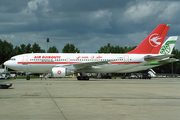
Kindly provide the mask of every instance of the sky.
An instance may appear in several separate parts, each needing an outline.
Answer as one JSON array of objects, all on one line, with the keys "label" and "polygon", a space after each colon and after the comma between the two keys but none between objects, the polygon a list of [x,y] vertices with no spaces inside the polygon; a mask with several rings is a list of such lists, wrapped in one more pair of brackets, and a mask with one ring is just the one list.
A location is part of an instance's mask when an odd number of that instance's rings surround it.
[{"label": "sky", "polygon": [[[0,0],[0,39],[12,43],[14,47],[23,44],[27,45],[29,42],[32,46],[35,43],[39,44],[39,46],[47,52],[47,47],[56,46],[60,53],[67,43],[72,44],[82,52],[89,53],[93,53],[97,52],[101,47],[105,46],[109,43],[114,46],[118,45],[121,46],[137,46],[160,24],[171,24],[168,34],[167,32],[167,37],[172,36],[180,36],[180,0],[10,0]],[[175,46],[176,49],[180,50],[180,37]],[[48,37],[50,41],[47,46],[46,40]]]}]

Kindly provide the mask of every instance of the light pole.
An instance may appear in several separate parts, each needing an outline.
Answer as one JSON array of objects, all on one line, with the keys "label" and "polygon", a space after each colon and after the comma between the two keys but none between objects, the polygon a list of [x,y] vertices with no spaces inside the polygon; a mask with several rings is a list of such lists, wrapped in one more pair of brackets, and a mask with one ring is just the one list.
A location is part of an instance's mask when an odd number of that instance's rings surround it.
[{"label": "light pole", "polygon": [[48,46],[49,38],[47,38],[47,52],[48,50]]},{"label": "light pole", "polygon": [[173,74],[173,61],[172,63],[172,76]]}]

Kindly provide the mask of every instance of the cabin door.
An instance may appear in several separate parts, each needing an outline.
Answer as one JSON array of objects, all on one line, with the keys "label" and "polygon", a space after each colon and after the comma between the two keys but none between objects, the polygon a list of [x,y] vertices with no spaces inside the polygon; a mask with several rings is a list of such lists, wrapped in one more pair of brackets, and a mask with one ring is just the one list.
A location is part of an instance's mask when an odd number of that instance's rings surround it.
[{"label": "cabin door", "polygon": [[124,57],[124,64],[129,64],[129,57],[130,56],[126,55]]},{"label": "cabin door", "polygon": [[29,64],[28,63],[28,56],[23,56],[22,60],[22,64],[25,65]]},{"label": "cabin door", "polygon": [[70,64],[70,58],[66,58],[66,63],[69,64]]}]

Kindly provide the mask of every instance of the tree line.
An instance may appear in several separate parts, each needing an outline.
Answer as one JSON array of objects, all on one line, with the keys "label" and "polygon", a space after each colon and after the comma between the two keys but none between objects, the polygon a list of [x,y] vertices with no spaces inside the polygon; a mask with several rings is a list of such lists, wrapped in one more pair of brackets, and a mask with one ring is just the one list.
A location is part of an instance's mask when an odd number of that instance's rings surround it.
[{"label": "tree line", "polygon": [[[22,44],[19,46],[17,46],[13,47],[13,45],[5,40],[6,41],[2,41],[0,38],[0,64],[4,63],[6,61],[12,57],[13,56],[21,54],[30,53],[59,53],[58,49],[54,46],[48,48],[47,52],[38,45],[40,44],[35,43],[32,45],[29,43],[28,45]],[[79,53],[81,51],[77,48],[74,48],[76,47],[72,44],[66,44],[62,50],[62,53],[77,53],[75,52]]]},{"label": "tree line", "polygon": [[[39,46],[39,44],[35,43],[32,45],[29,43],[28,45],[22,44],[19,46],[12,47],[14,46],[10,43],[6,41],[2,41],[0,38],[0,64],[4,63],[6,61],[12,57],[13,56],[21,54],[30,53],[59,53],[58,49],[55,46],[49,47],[50,48],[46,51]],[[118,46],[114,46],[106,45],[108,46],[103,46],[99,49],[97,53],[125,53],[130,51],[137,47],[135,46],[126,46],[122,47]],[[180,74],[180,62],[176,62],[172,63],[169,63],[152,69],[158,73],[172,73]],[[73,45],[68,43],[62,49],[62,53],[80,53],[80,50]],[[179,49],[174,49],[172,53],[173,55],[174,53],[174,58],[180,59],[180,51],[177,50]]]}]

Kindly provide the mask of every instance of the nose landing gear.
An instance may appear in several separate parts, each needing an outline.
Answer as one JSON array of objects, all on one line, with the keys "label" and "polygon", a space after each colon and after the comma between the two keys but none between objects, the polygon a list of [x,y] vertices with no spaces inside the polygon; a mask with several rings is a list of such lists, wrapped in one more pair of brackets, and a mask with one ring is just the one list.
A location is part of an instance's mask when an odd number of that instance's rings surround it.
[{"label": "nose landing gear", "polygon": [[26,80],[30,80],[30,75],[28,74],[26,78]]}]

